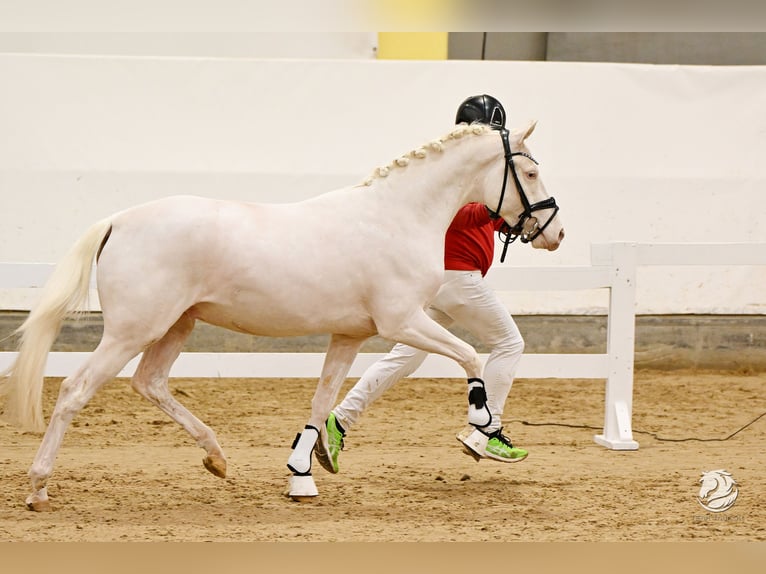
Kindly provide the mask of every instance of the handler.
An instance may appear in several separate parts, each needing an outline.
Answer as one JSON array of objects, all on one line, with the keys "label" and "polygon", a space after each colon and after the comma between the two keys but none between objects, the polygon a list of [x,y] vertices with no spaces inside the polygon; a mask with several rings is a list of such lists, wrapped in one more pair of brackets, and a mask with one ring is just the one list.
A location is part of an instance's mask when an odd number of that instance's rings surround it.
[{"label": "handler", "polygon": [[[527,457],[527,451],[513,446],[510,439],[502,433],[501,417],[524,347],[524,341],[511,315],[484,279],[494,259],[494,232],[506,225],[502,218],[491,218],[488,207],[473,202],[460,209],[447,231],[445,239],[445,271],[443,283],[427,310],[428,315],[444,327],[459,324],[492,349],[483,370],[484,389],[468,387],[470,407],[487,411],[487,422],[483,425],[470,425],[457,436],[467,452],[478,459],[485,458],[502,462],[518,462]],[[403,344],[396,344],[387,355],[369,367],[339,405],[332,410],[326,422],[330,457],[323,465],[330,472],[337,473],[339,452],[343,447],[344,436],[366,408],[399,380],[411,374],[422,364],[428,353]],[[457,110],[456,123],[484,123],[500,129],[505,125],[505,111],[499,101],[487,94],[467,98]]]}]

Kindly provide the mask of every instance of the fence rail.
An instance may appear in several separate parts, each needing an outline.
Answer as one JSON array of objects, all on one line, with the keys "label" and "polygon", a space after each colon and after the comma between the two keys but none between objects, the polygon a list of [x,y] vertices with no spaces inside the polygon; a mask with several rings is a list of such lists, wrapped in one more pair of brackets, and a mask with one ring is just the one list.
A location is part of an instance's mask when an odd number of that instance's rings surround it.
[{"label": "fence rail", "polygon": [[[521,378],[589,378],[606,379],[604,428],[602,433],[593,438],[599,444],[612,450],[634,450],[639,447],[632,434],[632,408],[635,331],[636,281],[637,267],[649,265],[766,265],[766,243],[674,244],[609,243],[591,245],[591,266],[526,267],[496,266],[488,276],[489,283],[497,291],[609,289],[606,354],[523,354],[517,375]],[[170,377],[311,378],[319,375],[324,357],[323,353],[223,353],[183,352],[171,369]],[[54,268],[52,264],[36,263],[0,263],[0,289],[36,289],[41,287]],[[453,361],[437,355],[429,355],[421,367],[410,376],[434,378],[462,378],[466,374]],[[69,352],[52,352],[48,358],[45,376],[68,376],[83,361],[87,353]],[[367,367],[383,355],[378,353],[360,353],[351,368],[349,377],[359,377]],[[0,371],[11,365],[17,353],[3,351],[0,355]],[[138,362],[138,356],[122,370],[119,376],[131,376]],[[479,355],[484,361],[488,355]]]}]

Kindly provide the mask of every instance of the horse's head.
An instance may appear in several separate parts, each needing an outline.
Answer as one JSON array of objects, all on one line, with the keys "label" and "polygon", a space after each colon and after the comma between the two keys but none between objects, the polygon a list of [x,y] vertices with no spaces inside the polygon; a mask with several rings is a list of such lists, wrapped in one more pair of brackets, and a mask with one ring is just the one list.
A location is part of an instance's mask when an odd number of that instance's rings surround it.
[{"label": "horse's head", "polygon": [[[510,132],[503,130],[498,131],[502,146],[501,150],[502,166],[500,170],[492,169],[484,190],[485,204],[504,219],[508,225],[506,231],[506,245],[518,238],[524,243],[531,243],[533,247],[554,250],[558,248],[565,235],[558,207],[553,197],[548,194],[541,178],[539,167],[526,146],[526,140],[534,130],[537,122],[531,122],[526,128]],[[501,179],[497,184],[498,172]],[[501,262],[505,255],[504,249]]]}]

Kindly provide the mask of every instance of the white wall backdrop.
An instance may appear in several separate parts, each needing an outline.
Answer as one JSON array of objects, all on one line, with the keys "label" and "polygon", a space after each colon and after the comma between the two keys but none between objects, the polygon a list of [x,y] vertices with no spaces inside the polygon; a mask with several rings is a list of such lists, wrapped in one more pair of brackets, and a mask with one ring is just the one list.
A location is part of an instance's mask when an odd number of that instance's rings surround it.
[{"label": "white wall backdrop", "polygon": [[[357,60],[66,56],[0,53],[0,261],[54,262],[90,223],[114,211],[161,196],[186,193],[251,201],[294,201],[361,180],[375,167],[450,129],[457,106],[466,96],[486,92],[503,101],[513,127],[535,118],[540,122],[530,142],[548,189],[560,202],[568,239],[556,253],[540,252],[514,244],[505,265],[588,265],[590,244],[611,241],[663,242],[766,241],[766,227],[760,222],[766,211],[766,67],[692,67],[538,62],[464,61],[433,62]],[[766,309],[766,270],[759,268],[691,268],[642,269],[639,279],[639,313],[763,313]],[[514,313],[600,313],[606,306],[605,292],[557,292],[541,294],[520,292],[507,302]],[[0,308],[12,306],[20,294],[0,293]]]},{"label": "white wall backdrop", "polygon": [[314,32],[302,30],[249,33],[244,32],[87,32],[76,31],[45,32],[0,32],[0,52],[11,53],[169,57],[256,58],[345,59],[372,59],[376,57],[377,32]]}]

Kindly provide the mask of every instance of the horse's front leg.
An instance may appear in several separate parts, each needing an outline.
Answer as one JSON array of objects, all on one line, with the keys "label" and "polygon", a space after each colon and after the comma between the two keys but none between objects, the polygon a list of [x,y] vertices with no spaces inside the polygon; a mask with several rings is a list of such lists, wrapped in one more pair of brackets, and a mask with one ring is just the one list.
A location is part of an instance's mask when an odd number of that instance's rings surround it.
[{"label": "horse's front leg", "polygon": [[452,359],[459,363],[466,373],[468,385],[468,422],[478,428],[485,428],[493,421],[487,402],[487,397],[482,374],[482,366],[475,348],[460,339],[430,317],[423,311],[418,311],[402,324],[392,327],[378,322],[380,336],[432,353],[437,353]]},{"label": "horse's front leg", "polygon": [[338,393],[361,346],[367,337],[356,338],[340,335],[333,335],[330,341],[319,382],[312,401],[312,409],[310,418],[302,433],[297,434],[292,453],[288,460],[287,466],[293,473],[289,480],[288,496],[294,500],[310,499],[319,495],[311,473],[311,456],[317,441],[321,437],[322,442],[319,446],[327,451],[326,436],[321,431],[332,407],[336,400]]}]

